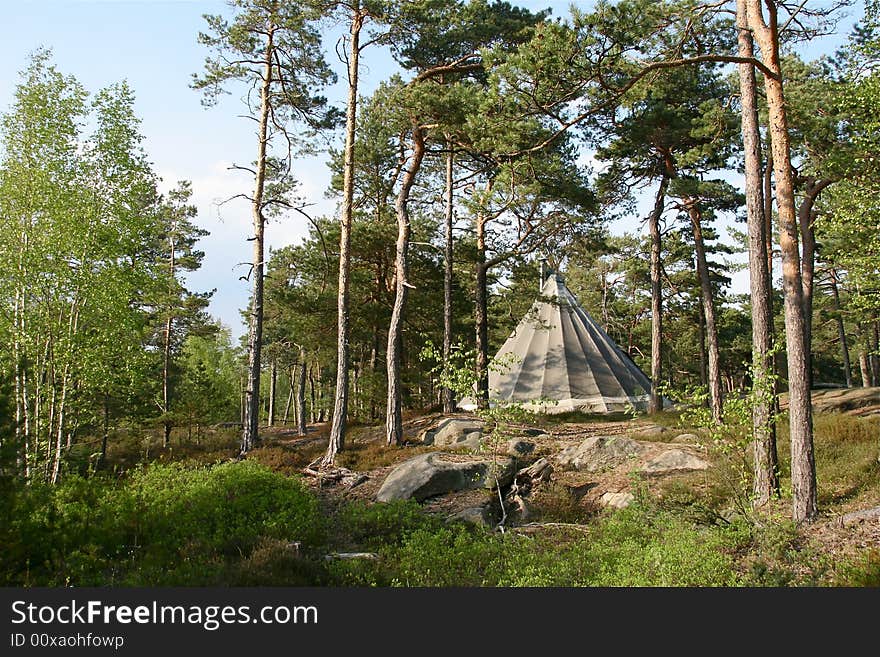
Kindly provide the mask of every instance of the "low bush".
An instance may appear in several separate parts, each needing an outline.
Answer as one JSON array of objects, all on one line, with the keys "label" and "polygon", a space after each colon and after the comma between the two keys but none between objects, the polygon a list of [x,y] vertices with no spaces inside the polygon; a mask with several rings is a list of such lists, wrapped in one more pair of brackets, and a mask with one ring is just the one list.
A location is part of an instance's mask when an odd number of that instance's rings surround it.
[{"label": "low bush", "polygon": [[86,479],[72,475],[55,487],[33,485],[17,494],[10,528],[11,546],[3,552],[2,574],[7,585],[92,585],[115,584],[147,585],[215,582],[217,567],[229,559],[238,560],[249,555],[262,539],[299,541],[305,546],[314,546],[323,541],[324,525],[316,499],[296,478],[287,478],[253,462],[245,461],[204,468],[186,467],[178,464],[156,465],[136,470],[123,481],[96,477]]}]

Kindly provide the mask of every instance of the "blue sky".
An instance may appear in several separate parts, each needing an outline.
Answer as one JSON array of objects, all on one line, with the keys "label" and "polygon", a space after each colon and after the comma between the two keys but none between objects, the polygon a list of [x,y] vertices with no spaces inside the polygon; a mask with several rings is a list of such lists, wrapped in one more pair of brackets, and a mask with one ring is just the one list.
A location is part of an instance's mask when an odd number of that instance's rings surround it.
[{"label": "blue sky", "polygon": [[[246,164],[255,158],[255,143],[251,122],[237,117],[243,111],[237,91],[209,110],[202,107],[199,93],[189,88],[192,74],[200,72],[207,52],[197,41],[197,33],[206,26],[202,14],[227,12],[223,0],[19,0],[3,3],[3,20],[0,24],[0,113],[9,109],[19,72],[26,66],[28,55],[40,46],[53,49],[55,64],[63,73],[73,75],[91,92],[123,79],[128,80],[136,95],[136,111],[142,122],[145,150],[167,189],[181,179],[192,180],[199,224],[212,233],[199,244],[206,253],[202,268],[188,279],[192,290],[216,289],[209,311],[239,336],[245,331],[238,311],[247,303],[249,284],[239,279],[247,270],[240,263],[250,260],[250,243],[245,240],[251,232],[249,207],[241,200],[218,206],[216,202],[251,189],[249,176],[227,170],[232,163]],[[302,194],[312,202],[312,214],[334,214],[335,202],[324,197],[330,172],[319,157],[297,163]],[[299,240],[308,230],[304,219],[293,216],[267,226],[267,243],[276,248]],[[361,91],[367,93],[391,72],[390,61],[375,47],[365,52]],[[515,4],[531,9],[552,8],[554,16],[566,16],[569,2],[523,0]],[[345,90],[341,82],[327,92],[330,101],[343,107]],[[327,39],[328,59],[341,74],[342,69],[333,51],[335,40]],[[839,40],[831,39],[813,47],[814,52],[830,51]],[[735,277],[736,292],[747,290],[747,273]],[[616,230],[638,230],[637,216]],[[574,3],[585,8],[593,2]]]}]

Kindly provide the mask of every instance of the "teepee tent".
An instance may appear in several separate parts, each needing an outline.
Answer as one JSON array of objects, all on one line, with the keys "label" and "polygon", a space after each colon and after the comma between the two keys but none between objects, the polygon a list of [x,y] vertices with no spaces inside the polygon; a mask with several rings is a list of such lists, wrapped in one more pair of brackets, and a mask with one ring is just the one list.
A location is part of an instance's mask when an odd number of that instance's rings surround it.
[{"label": "teepee tent", "polygon": [[[558,413],[576,410],[592,413],[620,412],[631,409],[646,411],[649,403],[651,384],[647,377],[580,305],[559,274],[551,273],[545,280],[539,297],[496,355],[495,360],[500,366],[489,372],[490,401],[520,402],[531,411],[546,413]],[[465,409],[474,409],[474,401],[468,398],[459,405]]]}]

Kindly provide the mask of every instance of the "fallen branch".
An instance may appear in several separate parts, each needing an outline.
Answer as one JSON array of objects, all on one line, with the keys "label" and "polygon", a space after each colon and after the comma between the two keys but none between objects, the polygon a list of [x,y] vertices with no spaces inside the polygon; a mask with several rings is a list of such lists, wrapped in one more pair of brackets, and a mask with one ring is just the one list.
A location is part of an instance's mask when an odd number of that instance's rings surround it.
[{"label": "fallen branch", "polygon": [[363,483],[368,479],[367,475],[351,471],[346,468],[314,468],[315,462],[313,462],[301,470],[305,474],[317,478],[320,484],[325,481],[338,482],[349,488],[353,488]]},{"label": "fallen branch", "polygon": [[379,560],[379,555],[375,553],[365,552],[345,552],[341,553],[334,553],[325,555],[325,561],[340,560],[347,560],[358,559],[375,560]]},{"label": "fallen branch", "polygon": [[589,526],[572,523],[548,522],[542,523],[534,522],[511,528],[516,531],[527,531],[536,529],[551,528],[555,528],[574,529],[578,531],[587,532],[589,531]]}]

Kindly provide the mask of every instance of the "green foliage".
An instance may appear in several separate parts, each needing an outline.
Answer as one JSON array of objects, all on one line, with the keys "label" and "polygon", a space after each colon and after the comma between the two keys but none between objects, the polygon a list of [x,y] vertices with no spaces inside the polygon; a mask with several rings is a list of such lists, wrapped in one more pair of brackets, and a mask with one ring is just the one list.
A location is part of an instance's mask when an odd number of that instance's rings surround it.
[{"label": "green foliage", "polygon": [[2,568],[4,583],[18,585],[98,585],[201,584],[215,582],[215,568],[249,553],[264,539],[299,541],[306,547],[316,546],[324,535],[317,500],[295,479],[282,476],[248,460],[205,468],[153,465],[136,471],[123,481],[72,476],[56,487],[36,485],[19,492]]},{"label": "green foliage", "polygon": [[371,565],[344,566],[336,575],[361,584],[404,586],[729,586],[738,584],[732,555],[748,540],[748,533],[741,527],[698,527],[654,508],[633,507],[601,518],[595,525],[583,525],[584,531],[567,536],[564,529],[533,537],[516,533],[496,534],[462,524],[454,524],[437,529],[421,528],[405,532],[400,540],[379,549],[380,561]]},{"label": "green foliage", "polygon": [[880,551],[876,548],[870,548],[862,556],[848,561],[842,568],[835,581],[836,586],[857,587],[880,587]]},{"label": "green foliage", "polygon": [[191,426],[195,424],[204,425],[238,420],[239,414],[239,382],[242,375],[238,349],[233,345],[229,329],[216,324],[213,330],[205,335],[189,334],[183,342],[179,359],[180,377],[178,392],[178,416],[182,424]]},{"label": "green foliage", "polygon": [[752,410],[756,402],[770,403],[773,393],[773,377],[761,378],[753,374],[751,388],[738,394],[728,394],[724,401],[724,422],[716,421],[708,404],[709,395],[704,386],[688,386],[676,391],[667,390],[662,393],[679,401],[684,406],[678,420],[682,428],[699,430],[705,437],[704,445],[714,458],[713,475],[728,495],[736,511],[749,519],[752,515],[752,483],[754,475],[752,466],[751,451],[754,440]]},{"label": "green foliage", "polygon": [[367,549],[377,549],[385,546],[399,544],[411,533],[418,530],[431,531],[437,530],[443,524],[440,520],[425,513],[419,504],[411,500],[369,504],[361,502],[354,502],[343,505],[336,513],[335,520],[346,542]]},{"label": "green foliage", "polygon": [[[441,353],[428,339],[419,355],[421,360],[428,363],[434,363],[430,373],[435,376],[438,386],[447,387],[453,390],[457,399],[472,399],[477,388],[477,375],[473,367],[476,351],[467,349],[460,342],[452,348],[450,359],[444,361]],[[528,422],[535,419],[535,413],[529,411],[523,403],[513,401],[492,399],[488,408],[477,408],[473,411],[492,426],[502,430],[494,435],[496,440],[503,431],[504,424]],[[517,356],[509,352],[498,358],[490,358],[489,371],[504,372],[516,363]],[[546,403],[553,403],[552,400],[537,400]]]}]

